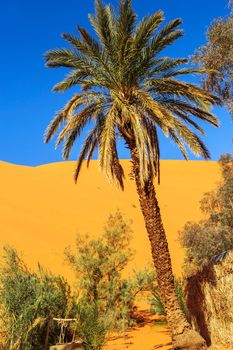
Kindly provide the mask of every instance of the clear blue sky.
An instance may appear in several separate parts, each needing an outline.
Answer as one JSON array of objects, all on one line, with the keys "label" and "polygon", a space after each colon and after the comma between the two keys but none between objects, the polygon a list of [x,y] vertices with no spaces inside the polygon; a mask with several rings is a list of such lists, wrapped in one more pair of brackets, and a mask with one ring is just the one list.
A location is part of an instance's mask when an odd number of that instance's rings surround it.
[{"label": "clear blue sky", "polygon": [[[1,1],[0,12],[1,51],[0,60],[1,81],[0,88],[0,159],[6,161],[18,164],[35,165],[62,160],[61,150],[54,151],[54,143],[47,145],[43,144],[43,132],[56,111],[60,109],[69,98],[73,92],[62,94],[51,92],[52,86],[64,77],[65,71],[48,69],[44,67],[43,54],[46,50],[66,45],[59,33],[66,32],[75,32],[76,24],[89,28],[87,14],[93,11],[93,0],[42,0],[38,1],[24,0],[13,0],[9,1]],[[180,0],[134,0],[134,7],[140,17],[154,12],[161,8],[165,13],[166,21],[178,17],[182,18],[185,35],[165,52],[174,57],[181,56],[185,57],[192,53],[199,46],[205,42],[204,34],[207,27],[214,18],[227,15],[228,9],[224,0],[198,0],[194,1]],[[221,122],[221,128],[205,127],[207,134],[205,141],[211,152],[213,159],[217,159],[221,153],[230,152],[231,148],[232,127],[230,117],[224,109],[216,108],[215,112]],[[161,138],[162,159],[179,159],[180,155],[176,148],[169,140]],[[76,159],[82,137],[75,146],[70,159]],[[121,158],[127,158],[127,152],[121,147],[120,152]],[[117,2],[112,0],[111,4]]]}]

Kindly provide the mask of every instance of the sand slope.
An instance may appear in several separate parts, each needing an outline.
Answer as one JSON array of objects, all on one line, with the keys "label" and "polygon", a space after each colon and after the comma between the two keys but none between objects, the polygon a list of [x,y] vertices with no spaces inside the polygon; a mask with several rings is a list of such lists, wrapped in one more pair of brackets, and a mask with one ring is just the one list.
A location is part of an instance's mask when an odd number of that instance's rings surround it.
[{"label": "sand slope", "polygon": [[[132,244],[137,254],[136,260],[132,264],[133,268],[143,266],[150,261],[150,253],[142,216],[140,210],[134,182],[127,178],[124,192],[113,188],[99,171],[97,162],[93,161],[88,171],[84,166],[77,186],[74,184],[72,176],[75,165],[74,162],[55,163],[36,167],[21,166],[0,162],[0,246],[8,243],[23,251],[27,261],[34,265],[38,260],[54,271],[62,273],[69,277],[70,271],[63,261],[63,251],[65,246],[73,243],[77,232],[85,233],[89,232],[93,237],[98,235],[108,214],[118,208],[129,218],[133,220],[134,238]],[[177,232],[187,220],[196,220],[200,218],[199,201],[204,193],[214,187],[220,176],[217,162],[189,161],[161,161],[161,184],[157,190],[165,227],[167,232],[174,269],[176,273],[180,273],[183,256],[183,253],[177,241]],[[130,161],[122,161],[127,176],[130,171]]]}]

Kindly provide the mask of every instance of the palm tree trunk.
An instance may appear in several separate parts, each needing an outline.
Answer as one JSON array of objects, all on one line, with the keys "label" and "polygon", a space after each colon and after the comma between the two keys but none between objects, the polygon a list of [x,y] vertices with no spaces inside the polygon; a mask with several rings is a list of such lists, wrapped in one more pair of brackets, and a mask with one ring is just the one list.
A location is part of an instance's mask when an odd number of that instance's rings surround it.
[{"label": "palm tree trunk", "polygon": [[179,306],[174,284],[174,280],[169,250],[166,236],[161,217],[160,210],[156,196],[155,190],[152,179],[149,179],[146,184],[142,187],[139,176],[139,160],[136,147],[133,147],[129,145],[133,167],[133,172],[135,180],[141,208],[145,223],[146,228],[150,242],[153,262],[157,273],[158,284],[167,315],[168,324],[172,332],[172,340],[173,338],[174,349],[206,349],[205,341],[198,333],[191,329],[190,325],[186,319]]}]

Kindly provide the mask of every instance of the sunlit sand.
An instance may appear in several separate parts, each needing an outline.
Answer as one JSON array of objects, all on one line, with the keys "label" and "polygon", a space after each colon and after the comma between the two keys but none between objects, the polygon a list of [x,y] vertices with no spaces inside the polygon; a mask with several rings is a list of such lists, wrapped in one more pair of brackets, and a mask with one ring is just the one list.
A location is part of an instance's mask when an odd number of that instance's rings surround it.
[{"label": "sunlit sand", "polygon": [[[25,259],[33,266],[39,261],[54,272],[62,274],[69,278],[73,275],[70,269],[64,262],[64,247],[74,244],[76,233],[89,233],[91,237],[97,237],[100,233],[108,214],[119,208],[125,216],[133,221],[132,227],[134,234],[132,241],[132,246],[136,252],[135,259],[131,264],[131,268],[140,268],[151,262],[150,251],[143,220],[140,210],[134,182],[127,177],[130,172],[130,161],[122,161],[125,171],[126,179],[124,192],[113,187],[99,171],[97,162],[93,161],[88,170],[84,165],[78,184],[75,186],[72,175],[76,163],[71,161],[32,167],[14,165],[4,162],[0,163],[1,180],[0,185],[0,245],[11,244],[24,253]],[[204,193],[212,189],[220,177],[218,166],[216,162],[191,161],[161,161],[161,185],[156,187],[167,234],[175,273],[180,275],[183,258],[183,252],[177,241],[177,234],[187,220],[196,220],[200,218],[199,201]]]}]

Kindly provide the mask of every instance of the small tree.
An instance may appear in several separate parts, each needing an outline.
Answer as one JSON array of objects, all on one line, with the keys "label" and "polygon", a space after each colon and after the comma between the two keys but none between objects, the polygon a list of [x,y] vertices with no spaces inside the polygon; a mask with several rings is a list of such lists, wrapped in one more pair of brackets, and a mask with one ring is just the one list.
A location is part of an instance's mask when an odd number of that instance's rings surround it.
[{"label": "small tree", "polygon": [[233,2],[229,0],[229,5],[231,9],[230,15],[226,18],[221,18],[215,19],[208,29],[206,36],[207,43],[199,48],[195,55],[193,57],[194,62],[198,64],[202,68],[207,69],[209,72],[205,75],[203,80],[204,86],[208,91],[216,93],[222,98],[232,115],[233,115]]},{"label": "small tree", "polygon": [[[0,269],[0,300],[1,298],[0,310],[1,328],[4,334],[3,341],[4,349],[11,350],[44,350],[49,343],[52,344],[56,343],[59,329],[55,324],[51,324],[50,333],[48,337],[48,322],[53,317],[64,317],[68,315],[73,315],[75,308],[75,303],[68,284],[62,277],[53,275],[45,270],[39,265],[37,272],[32,272],[27,266],[14,248],[7,246],[4,249],[4,253]],[[46,339],[49,341],[46,346]]]},{"label": "small tree", "polygon": [[98,239],[90,239],[88,235],[84,236],[78,235],[76,242],[76,252],[72,252],[68,247],[65,251],[66,257],[76,273],[78,288],[81,292],[80,297],[82,301],[93,302],[97,303],[101,311],[105,314],[113,310],[117,313],[113,319],[126,317],[126,312],[125,307],[128,311],[128,293],[129,285],[128,281],[122,278],[121,274],[123,270],[127,265],[132,256],[133,252],[129,246],[130,237],[132,232],[129,224],[124,221],[122,215],[118,210],[114,215],[110,215],[106,224],[103,235]]},{"label": "small tree", "polygon": [[185,267],[186,271],[190,273],[208,263],[212,257],[228,250],[233,249],[233,158],[229,153],[221,157],[219,161],[222,173],[222,180],[217,189],[206,193],[201,201],[201,209],[207,218],[196,223],[192,222],[188,222],[180,234],[180,241],[186,252]]},{"label": "small tree", "polygon": [[76,273],[78,290],[80,291],[79,298],[79,323],[80,335],[83,339],[87,349],[93,349],[98,350],[103,344],[109,330],[123,330],[133,323],[132,312],[134,301],[137,294],[141,291],[148,289],[154,278],[154,273],[147,270],[136,272],[129,278],[123,278],[122,273],[131,259],[133,252],[129,245],[132,232],[130,224],[125,222],[121,213],[118,210],[115,214],[111,214],[108,219],[101,237],[97,239],[91,239],[87,236],[77,236],[76,247],[75,253],[70,248],[66,248],[65,253],[68,261]]}]

